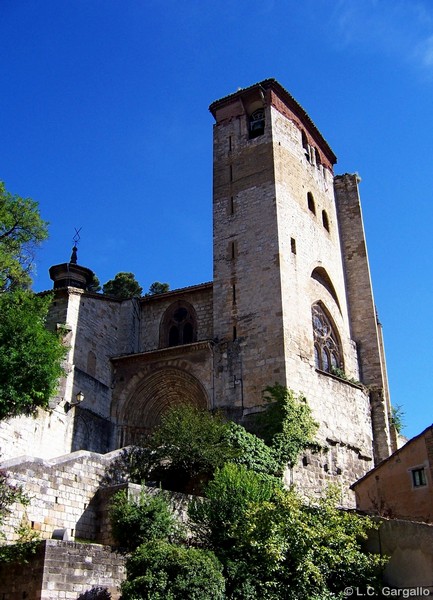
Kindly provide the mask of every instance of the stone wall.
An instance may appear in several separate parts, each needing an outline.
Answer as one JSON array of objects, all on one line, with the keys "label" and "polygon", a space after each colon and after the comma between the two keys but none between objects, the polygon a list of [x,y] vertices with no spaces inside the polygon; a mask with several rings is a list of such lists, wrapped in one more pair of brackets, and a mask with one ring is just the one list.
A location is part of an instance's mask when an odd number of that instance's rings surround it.
[{"label": "stone wall", "polygon": [[154,496],[160,494],[164,494],[165,498],[169,501],[171,509],[178,522],[182,524],[187,528],[188,520],[187,508],[189,503],[193,497],[182,493],[170,491],[164,491],[159,488],[134,484],[128,482],[101,488],[98,491],[97,499],[98,511],[98,528],[97,541],[102,544],[106,545],[115,546],[116,544],[112,536],[109,514],[110,503],[113,496],[120,491],[125,490],[129,498],[137,500],[143,492],[148,496]]},{"label": "stone wall", "polygon": [[92,544],[83,544],[53,540],[46,540],[40,543],[36,553],[27,565],[19,564],[0,564],[0,600],[21,600],[25,597],[29,600],[79,600],[93,589],[106,589],[111,595],[112,600],[120,600],[120,585],[125,577],[125,560],[123,556],[112,551],[109,547]]},{"label": "stone wall", "polygon": [[376,464],[391,454],[396,448],[390,433],[390,403],[382,336],[378,323],[373,294],[358,186],[360,180],[357,175],[346,174],[335,178],[334,183],[343,254],[348,299],[351,319],[352,335],[357,344],[360,363],[360,379],[372,389],[372,421],[374,433],[374,449]]},{"label": "stone wall", "polygon": [[140,352],[144,352],[153,351],[160,348],[161,326],[165,311],[174,303],[183,301],[189,303],[193,307],[197,320],[197,341],[209,340],[213,338],[212,315],[213,315],[212,298],[212,283],[203,284],[152,296],[141,299],[140,304],[141,333],[140,338]]},{"label": "stone wall", "polygon": [[55,530],[64,530],[65,539],[77,539],[96,540],[99,532],[98,517],[98,502],[95,496],[108,467],[119,451],[104,455],[84,451],[80,451],[50,461],[34,458],[14,459],[3,462],[1,466],[8,472],[11,483],[21,485],[30,498],[30,506],[24,507],[19,504],[13,506],[11,514],[6,521],[4,528],[9,544],[18,538],[14,529],[24,521],[44,538],[51,538]]},{"label": "stone wall", "polygon": [[385,585],[398,588],[421,587],[430,591],[431,596],[433,592],[433,526],[404,520],[384,520],[378,531],[371,531],[367,545],[369,551],[389,557],[388,563],[385,569],[383,581]]}]

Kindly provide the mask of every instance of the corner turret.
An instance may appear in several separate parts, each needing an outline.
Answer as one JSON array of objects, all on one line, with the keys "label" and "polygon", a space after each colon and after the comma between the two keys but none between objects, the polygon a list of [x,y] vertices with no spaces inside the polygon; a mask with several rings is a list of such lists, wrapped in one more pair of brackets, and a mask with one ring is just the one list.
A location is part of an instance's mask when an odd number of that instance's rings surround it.
[{"label": "corner turret", "polygon": [[79,289],[86,290],[92,281],[94,277],[93,271],[78,264],[77,250],[78,252],[77,244],[80,236],[77,231],[73,239],[74,243],[70,260],[68,263],[64,263],[52,266],[49,270],[49,274],[54,283],[52,288],[57,289],[67,287],[74,287]]}]

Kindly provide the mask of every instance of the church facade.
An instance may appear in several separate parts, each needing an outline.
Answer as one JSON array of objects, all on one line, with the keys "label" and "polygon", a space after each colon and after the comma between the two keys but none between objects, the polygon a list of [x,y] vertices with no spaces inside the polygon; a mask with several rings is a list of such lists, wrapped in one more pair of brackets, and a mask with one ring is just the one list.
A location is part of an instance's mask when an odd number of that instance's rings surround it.
[{"label": "church facade", "polygon": [[133,443],[157,425],[165,409],[183,402],[212,410],[218,408],[242,424],[263,406],[263,389],[277,382],[305,396],[319,426],[318,439],[329,451],[316,455],[305,455],[287,479],[317,490],[332,479],[347,487],[396,449],[395,433],[390,423],[390,405],[382,334],[374,303],[358,189],[359,177],[350,173],[334,177],[335,155],[305,111],[277,81],[268,79],[214,102],[209,108],[214,118],[213,231],[213,281],[157,295],[123,301],[85,290],[92,271],[71,261],[51,268],[55,296],[50,316],[50,327],[66,324],[68,348],[67,373],[49,411],[40,411],[36,418],[13,418],[0,426],[0,443],[3,459],[25,455],[53,458],[81,449],[104,453]]}]

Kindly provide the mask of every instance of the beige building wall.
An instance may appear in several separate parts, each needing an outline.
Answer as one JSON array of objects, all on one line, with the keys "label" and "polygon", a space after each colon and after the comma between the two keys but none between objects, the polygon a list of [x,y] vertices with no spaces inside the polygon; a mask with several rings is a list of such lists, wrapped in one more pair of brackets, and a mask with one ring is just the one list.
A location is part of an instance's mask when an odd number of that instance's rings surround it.
[{"label": "beige building wall", "polygon": [[[411,440],[385,460],[363,478],[353,485],[356,496],[357,509],[381,516],[433,523],[433,428],[430,426],[421,434]],[[424,472],[417,479],[413,471]]]}]

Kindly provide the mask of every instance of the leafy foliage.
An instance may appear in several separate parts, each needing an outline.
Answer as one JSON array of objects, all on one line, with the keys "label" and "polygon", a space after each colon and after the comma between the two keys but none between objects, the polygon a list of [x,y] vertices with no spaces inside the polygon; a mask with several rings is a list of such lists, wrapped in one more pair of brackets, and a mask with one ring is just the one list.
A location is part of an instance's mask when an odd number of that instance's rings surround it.
[{"label": "leafy foliage", "polygon": [[[35,552],[39,539],[39,535],[35,531],[31,529],[27,520],[24,518],[20,525],[15,529],[18,536],[18,541],[11,545],[0,545],[0,562],[28,562],[29,556]],[[0,543],[5,537],[2,527],[5,517],[11,512],[11,508],[14,503],[19,503],[25,506],[29,505],[29,499],[20,485],[12,485],[5,470],[0,470]]]},{"label": "leafy foliage", "polygon": [[167,481],[176,477],[181,482],[196,481],[196,492],[201,486],[201,481],[206,481],[217,467],[221,466],[228,460],[236,455],[227,440],[226,431],[228,426],[220,413],[213,414],[208,411],[187,404],[173,407],[163,415],[160,426],[156,428],[148,441],[148,445],[154,452],[155,467],[150,475],[161,481]]},{"label": "leafy foliage", "polygon": [[134,550],[140,545],[146,542],[161,539],[168,539],[176,530],[177,525],[167,500],[161,493],[154,496],[148,496],[143,491],[137,499],[130,499],[125,491],[120,491],[114,496],[110,508],[110,517],[113,536],[120,546],[129,551]]},{"label": "leafy foliage", "polygon": [[366,554],[361,549],[360,541],[365,538],[368,530],[376,527],[370,519],[337,508],[337,492],[332,490],[316,504],[305,504],[294,490],[287,490],[258,474],[251,472],[240,466],[226,465],[206,488],[206,501],[194,500],[189,512],[200,541],[206,547],[213,550],[224,566],[227,599],[278,599],[303,600],[338,597],[346,586],[378,586],[384,561],[378,556]]},{"label": "leafy foliage", "polygon": [[147,480],[156,480],[169,489],[187,489],[191,492],[200,492],[203,483],[209,480],[216,468],[221,467],[228,461],[244,465],[253,471],[275,475],[280,474],[281,470],[272,450],[257,436],[246,431],[244,427],[234,423],[225,421],[220,413],[213,414],[206,410],[188,405],[179,405],[172,408],[165,413],[160,424],[145,442],[146,446],[126,448],[107,471],[104,477],[104,484],[114,484],[129,481],[141,483]]},{"label": "leafy foliage", "polygon": [[311,411],[303,395],[297,398],[293,391],[279,384],[275,385],[265,389],[265,399],[269,403],[267,409],[258,416],[259,431],[265,442],[272,447],[276,459],[281,467],[285,465],[294,466],[301,452],[307,448],[317,452],[321,447],[314,441],[318,428],[318,423],[312,418]]},{"label": "leafy foliage", "polygon": [[268,446],[262,439],[247,431],[244,427],[233,422],[228,422],[224,436],[228,444],[235,452],[234,456],[230,460],[236,464],[243,465],[247,468],[258,473],[265,473],[271,475],[281,475],[281,466],[276,459],[273,449]]},{"label": "leafy foliage", "polygon": [[289,598],[295,600],[308,600],[314,596],[321,596],[328,592],[339,594],[348,586],[379,586],[384,561],[380,556],[364,553],[359,542],[366,538],[368,530],[378,527],[369,519],[337,508],[336,491],[332,490],[316,504],[305,504],[295,492],[291,491],[278,491],[272,500],[252,507],[247,515],[245,537],[239,544],[247,554],[253,552],[252,561],[256,568],[262,587],[261,594],[268,598]]},{"label": "leafy foliage", "polygon": [[22,198],[6,191],[4,183],[0,181],[0,293],[5,291],[28,288],[31,282],[31,274],[34,264],[34,253],[37,246],[48,237],[47,223],[41,219],[38,208],[38,203],[29,198]]},{"label": "leafy foliage", "polygon": [[170,285],[167,283],[163,283],[156,281],[151,284],[147,293],[146,292],[146,296],[150,296],[168,292],[170,289]]},{"label": "leafy foliage", "polygon": [[50,296],[40,297],[28,291],[19,290],[0,294],[0,313],[2,317],[0,323],[0,420],[22,414],[30,415],[39,407],[46,408],[57,387],[59,378],[63,373],[61,362],[65,355],[66,349],[58,335],[46,329],[45,322],[51,298]]},{"label": "leafy foliage", "polygon": [[209,482],[205,490],[206,500],[194,499],[190,506],[189,513],[195,526],[194,531],[202,543],[221,554],[225,554],[227,550],[232,550],[239,538],[239,530],[242,529],[245,517],[250,505],[267,501],[271,498],[276,488],[280,487],[280,482],[276,478],[249,470],[245,466],[226,463],[223,468],[216,471],[213,480]]},{"label": "leafy foliage", "polygon": [[392,405],[391,408],[391,423],[395,428],[399,435],[405,427],[404,418],[405,413],[401,405]]},{"label": "leafy foliage", "polygon": [[177,600],[182,598],[190,600],[222,600],[224,596],[224,581],[221,565],[213,553],[199,549],[176,546],[164,541],[157,541],[141,545],[129,559],[126,566],[128,575],[127,581],[121,585],[123,600]]},{"label": "leafy foliage", "polygon": [[128,299],[134,297],[140,297],[142,293],[142,288],[136,280],[134,274],[129,272],[120,272],[116,274],[114,279],[110,280],[103,285],[103,294],[112,296],[119,299]]},{"label": "leafy foliage", "polygon": [[101,289],[100,281],[96,274],[94,273],[93,272],[92,278],[90,282],[87,286],[87,291],[91,292],[96,293],[100,292],[102,288]]},{"label": "leafy foliage", "polygon": [[[275,476],[287,462],[293,464],[302,450],[313,447],[317,426],[306,403],[281,386],[267,389],[271,407],[261,416],[262,433],[269,445],[240,426],[225,422],[221,415],[214,415],[190,406],[175,407],[164,415],[161,425],[152,435],[143,461],[151,474],[156,471],[151,462],[193,474],[206,474],[213,477],[204,488],[205,498],[194,498],[189,507],[189,526],[194,535],[191,542],[199,546],[199,550],[167,543],[166,539],[146,542],[136,549],[127,564],[127,580],[122,587],[125,600],[195,598],[226,598],[230,600],[334,600],[342,598],[345,586],[377,586],[384,560],[376,556],[365,554],[360,545],[369,530],[376,526],[367,518],[337,508],[337,491],[332,490],[320,501],[306,504],[294,490],[284,490],[280,479]],[[131,462],[135,470],[140,462],[140,452]],[[139,528],[133,517],[131,521],[133,532]],[[206,555],[212,563],[202,563]],[[134,546],[143,538],[137,537]]]}]

